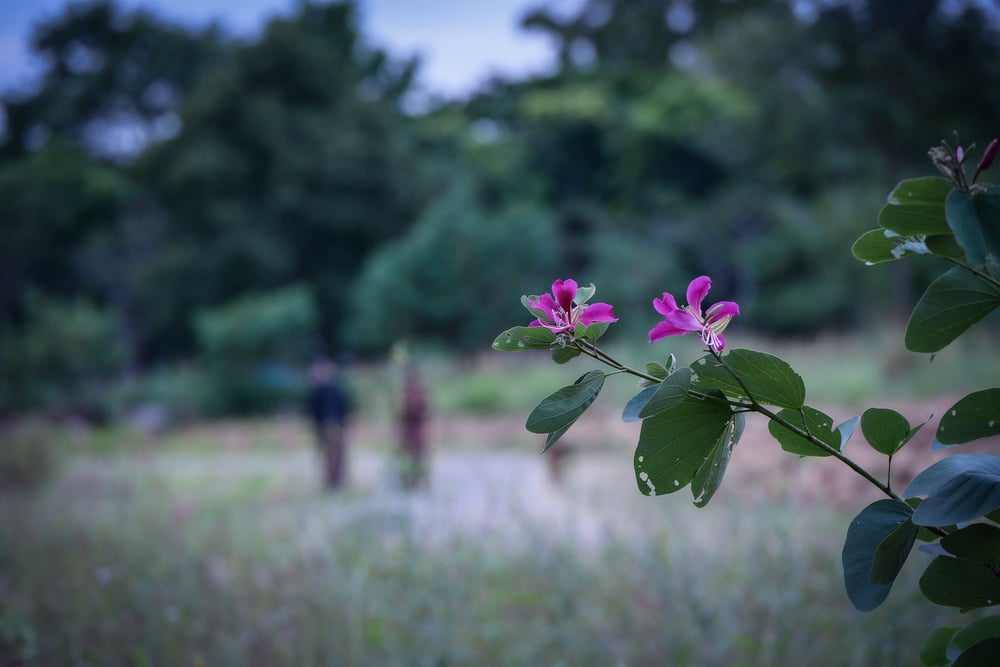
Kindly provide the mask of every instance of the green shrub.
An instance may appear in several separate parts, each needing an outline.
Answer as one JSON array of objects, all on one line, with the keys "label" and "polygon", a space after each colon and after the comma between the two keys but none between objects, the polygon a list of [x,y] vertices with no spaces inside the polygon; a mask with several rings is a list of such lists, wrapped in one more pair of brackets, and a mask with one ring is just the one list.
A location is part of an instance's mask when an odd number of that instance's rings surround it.
[{"label": "green shrub", "polygon": [[108,380],[120,371],[125,360],[125,351],[119,335],[119,324],[116,315],[83,300],[63,301],[30,295],[25,300],[25,316],[21,322],[0,335],[0,409],[13,410],[36,409],[66,409],[87,413],[101,409],[101,393]]},{"label": "green shrub", "polygon": [[515,207],[497,215],[485,212],[470,188],[459,185],[433,205],[407,235],[395,243],[387,245],[369,260],[358,280],[346,333],[351,346],[368,351],[384,351],[400,339],[445,340],[464,349],[475,349],[493,338],[507,321],[525,314],[519,303],[494,299],[500,287],[526,292],[542,290],[552,283],[552,258],[556,253],[553,220],[543,212],[529,207]]},{"label": "green shrub", "polygon": [[273,291],[247,296],[219,307],[199,312],[195,325],[200,353],[211,384],[207,398],[206,412],[216,414],[265,412],[299,397],[303,388],[301,378],[293,369],[307,360],[314,353],[318,318],[316,306],[311,292],[303,286],[293,286]]}]

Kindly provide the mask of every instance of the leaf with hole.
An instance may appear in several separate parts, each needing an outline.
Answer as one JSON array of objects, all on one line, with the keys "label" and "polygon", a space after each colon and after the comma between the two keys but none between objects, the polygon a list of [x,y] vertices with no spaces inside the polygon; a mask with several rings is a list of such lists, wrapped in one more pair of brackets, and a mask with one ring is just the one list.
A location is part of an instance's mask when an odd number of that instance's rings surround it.
[{"label": "leaf with hole", "polygon": [[962,444],[977,439],[1000,435],[1000,388],[991,388],[971,393],[964,397],[947,410],[940,422],[934,439],[942,445]]},{"label": "leaf with hole", "polygon": [[963,609],[972,609],[992,606],[1000,603],[1000,579],[989,569],[980,563],[941,555],[933,560],[920,578],[919,585],[921,591],[927,599],[936,604]]},{"label": "leaf with hole", "polygon": [[731,421],[733,413],[727,405],[719,401],[689,397],[669,409],[643,420],[639,440],[634,457],[634,466],[637,484],[641,492],[651,496],[676,492],[691,483],[695,475],[712,454]]},{"label": "leaf with hole", "polygon": [[694,503],[698,508],[706,506],[720,486],[730,460],[732,452],[742,436],[745,425],[745,413],[735,413],[710,455],[696,472],[691,484]]},{"label": "leaf with hole", "polygon": [[493,348],[500,351],[513,352],[528,350],[549,349],[555,341],[556,337],[549,329],[542,327],[519,326],[510,328],[498,335],[493,344]]}]

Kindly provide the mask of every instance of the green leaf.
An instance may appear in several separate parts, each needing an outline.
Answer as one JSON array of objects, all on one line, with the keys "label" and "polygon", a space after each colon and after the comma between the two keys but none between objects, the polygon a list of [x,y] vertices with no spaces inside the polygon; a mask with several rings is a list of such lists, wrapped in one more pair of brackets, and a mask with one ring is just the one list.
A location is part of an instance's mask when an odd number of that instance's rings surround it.
[{"label": "green leaf", "polygon": [[579,348],[572,346],[564,346],[562,347],[555,347],[551,348],[551,357],[554,362],[558,364],[564,364],[581,354],[581,352]]},{"label": "green leaf", "polygon": [[580,337],[588,339],[592,342],[596,342],[608,329],[611,323],[606,321],[602,322],[597,322],[582,328],[577,335]]},{"label": "green leaf", "polygon": [[947,667],[951,662],[946,653],[948,647],[952,638],[959,628],[958,626],[936,627],[925,640],[919,652],[920,663],[925,667]]},{"label": "green leaf", "polygon": [[948,195],[946,205],[947,220],[957,242],[962,248],[969,263],[974,267],[983,268],[988,261],[996,263],[1000,260],[1000,188],[992,188],[984,192],[971,192],[956,190]]},{"label": "green leaf", "polygon": [[509,329],[498,335],[493,344],[493,348],[498,351],[513,352],[528,350],[547,349],[555,342],[556,337],[549,329],[539,326],[534,327],[526,326],[517,326]]},{"label": "green leaf", "polygon": [[997,661],[997,656],[1000,655],[1000,639],[996,638],[991,638],[977,642],[961,653],[952,664],[952,667],[996,667]]},{"label": "green leaf", "polygon": [[627,423],[637,422],[641,420],[640,413],[653,395],[659,388],[661,384],[657,383],[644,389],[630,399],[626,404],[622,414],[622,420]]},{"label": "green leaf", "polygon": [[870,408],[863,413],[861,420],[862,431],[871,446],[877,451],[888,456],[892,456],[908,442],[923,425],[911,429],[908,421],[900,414],[893,410],[885,408]]},{"label": "green leaf", "polygon": [[927,177],[901,181],[888,197],[887,204],[880,212],[878,221],[881,226],[903,236],[942,234],[949,232],[944,209],[945,200],[953,187],[948,180],[937,177]]},{"label": "green leaf", "polygon": [[655,391],[639,413],[639,418],[646,418],[664,411],[678,404],[687,397],[692,374],[690,368],[680,368],[666,378],[657,386]]},{"label": "green leaf", "polygon": [[723,357],[725,367],[712,355],[707,355],[696,361],[690,366],[697,376],[696,382],[700,386],[715,387],[730,396],[750,399],[749,393],[757,403],[787,408],[800,408],[805,401],[805,388],[801,377],[783,360],[765,353],[743,349],[733,349]]},{"label": "green leaf", "polygon": [[893,238],[886,236],[886,229],[878,228],[865,233],[855,241],[852,247],[852,252],[857,259],[871,265],[892,261],[899,259],[909,253],[905,253],[899,257],[895,256],[892,252],[896,244]]},{"label": "green leaf", "polygon": [[959,258],[964,257],[964,251],[958,244],[951,233],[946,235],[936,235],[926,237],[926,244],[928,249],[933,255],[945,258]]},{"label": "green leaf", "polygon": [[636,480],[640,491],[648,495],[658,495],[676,492],[690,483],[697,472],[711,455],[730,422],[732,418],[732,412],[728,406],[718,401],[689,397],[673,407],[643,420],[639,440],[634,457]]},{"label": "green leaf", "polygon": [[992,187],[984,192],[978,193],[975,197],[976,208],[983,233],[987,254],[987,259],[995,264],[1000,263],[1000,187]]},{"label": "green leaf", "polygon": [[966,454],[947,457],[935,463],[916,476],[904,492],[905,497],[928,495],[914,512],[914,524],[925,526],[943,526],[968,522],[981,517],[1000,508],[1000,458],[982,454]]},{"label": "green leaf", "polygon": [[991,563],[1000,562],[1000,528],[986,523],[975,523],[966,526],[942,538],[940,542],[942,547],[949,553],[959,558],[982,563]]},{"label": "green leaf", "polygon": [[938,442],[945,445],[965,443],[976,439],[994,436],[1000,434],[1000,388],[992,388],[972,393],[962,398],[947,411],[940,421],[935,437]]},{"label": "green leaf", "polygon": [[895,580],[911,550],[916,540],[919,529],[913,524],[911,520],[907,519],[894,531],[887,536],[878,546],[874,554],[870,576],[872,584],[892,584]]},{"label": "green leaf", "polygon": [[696,472],[691,484],[694,503],[698,508],[706,506],[720,486],[731,457],[732,451],[741,438],[745,425],[745,413],[735,413],[718,441],[711,454]]},{"label": "green leaf", "polygon": [[846,420],[836,427],[836,429],[840,434],[840,445],[839,449],[843,451],[856,429],[860,420],[860,416],[857,416]]},{"label": "green leaf", "polygon": [[[824,413],[808,406],[804,406],[799,410],[783,409],[777,415],[795,426],[815,436],[835,450],[839,451],[841,444],[841,434],[833,425],[833,419]],[[768,424],[768,429],[771,434],[781,445],[785,451],[802,456],[829,456],[830,453],[775,421],[771,420]]]},{"label": "green leaf", "polygon": [[919,584],[920,590],[929,601],[940,605],[968,609],[992,606],[1000,603],[1000,579],[983,564],[946,556],[939,556],[932,561],[920,579]]},{"label": "green leaf", "polygon": [[942,349],[977,322],[985,317],[1000,305],[1000,291],[963,267],[954,267],[931,283],[915,307],[908,323],[905,335],[905,346],[911,351],[921,353],[933,353]]},{"label": "green leaf", "polygon": [[529,416],[526,422],[526,429],[532,433],[547,434],[566,429],[576,421],[594,401],[602,389],[605,377],[603,371],[595,370],[584,375],[573,384],[562,388],[542,400]]},{"label": "green leaf", "polygon": [[657,362],[647,362],[645,365],[645,370],[647,374],[661,380],[669,375],[668,369],[663,365]]},{"label": "green leaf", "polygon": [[596,292],[596,286],[592,283],[587,286],[580,286],[574,299],[574,302],[578,305],[586,304],[594,295]]},{"label": "green leaf", "polygon": [[564,427],[547,434],[545,445],[542,451],[543,454],[556,443],[569,429],[572,424],[569,424]]},{"label": "green leaf", "polygon": [[853,519],[849,527],[842,553],[842,561],[846,591],[851,602],[860,611],[870,611],[878,607],[890,593],[892,583],[874,583],[872,574],[877,551],[884,541],[910,520],[913,511],[907,504],[891,499],[877,500],[865,508]]},{"label": "green leaf", "polygon": [[[959,629],[954,635],[951,641],[951,647],[954,651],[949,651],[949,657],[956,659],[961,652],[984,640],[1000,638],[1000,616],[993,615],[974,620]],[[991,664],[995,667],[996,660]],[[995,659],[1000,654],[994,654]]]}]

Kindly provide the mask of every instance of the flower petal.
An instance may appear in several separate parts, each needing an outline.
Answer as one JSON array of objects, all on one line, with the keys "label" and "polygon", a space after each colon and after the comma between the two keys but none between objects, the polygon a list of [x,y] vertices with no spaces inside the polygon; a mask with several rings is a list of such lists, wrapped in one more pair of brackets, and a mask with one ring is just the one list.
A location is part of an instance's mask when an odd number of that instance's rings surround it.
[{"label": "flower petal", "polygon": [[711,287],[712,283],[711,278],[707,276],[701,276],[691,281],[687,290],[687,305],[700,315],[702,311],[701,306]]},{"label": "flower petal", "polygon": [[708,324],[726,317],[734,317],[740,315],[740,310],[737,303],[729,301],[724,301],[713,304],[706,313],[706,321]]},{"label": "flower petal", "polygon": [[678,309],[675,298],[669,292],[663,292],[663,299],[654,299],[653,302],[654,309],[662,315],[666,315]]},{"label": "flower petal", "polygon": [[681,330],[688,332],[697,332],[702,330],[705,326],[694,316],[685,310],[679,309],[665,316],[665,321],[669,323],[673,326]]},{"label": "flower petal", "polygon": [[529,301],[529,305],[543,311],[548,314],[549,314],[558,309],[558,305],[551,295],[547,294],[543,294],[535,301]]},{"label": "flower petal", "polygon": [[571,312],[573,306],[573,302],[578,290],[578,285],[576,281],[571,279],[564,280],[556,280],[552,286],[552,294],[556,301],[567,313]]},{"label": "flower petal", "polygon": [[586,305],[580,316],[579,321],[586,326],[596,322],[615,322],[619,319],[613,315],[612,308],[614,307],[605,303],[595,303]]},{"label": "flower petal", "polygon": [[690,332],[688,329],[683,329],[675,326],[669,322],[664,321],[657,324],[654,328],[649,331],[649,342],[652,343],[668,336],[683,335]]}]

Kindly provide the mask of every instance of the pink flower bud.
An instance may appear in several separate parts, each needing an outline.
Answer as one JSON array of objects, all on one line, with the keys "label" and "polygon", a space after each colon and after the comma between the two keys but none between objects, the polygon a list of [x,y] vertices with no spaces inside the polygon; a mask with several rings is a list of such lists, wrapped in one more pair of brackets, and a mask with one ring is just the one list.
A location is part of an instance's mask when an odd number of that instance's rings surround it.
[{"label": "pink flower bud", "polygon": [[989,168],[993,163],[1000,148],[1000,138],[995,138],[988,146],[982,158],[977,167],[975,174],[973,178],[973,183],[977,180],[979,173]]}]

